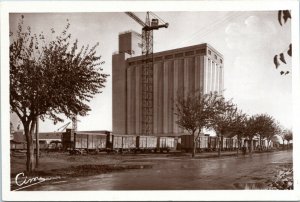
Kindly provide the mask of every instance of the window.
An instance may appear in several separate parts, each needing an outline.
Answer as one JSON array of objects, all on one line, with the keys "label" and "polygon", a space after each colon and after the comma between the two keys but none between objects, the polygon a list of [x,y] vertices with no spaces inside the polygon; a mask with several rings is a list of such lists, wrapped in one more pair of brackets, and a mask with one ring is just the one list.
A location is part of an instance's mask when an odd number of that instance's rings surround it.
[{"label": "window", "polygon": [[217,61],[217,55],[214,55],[214,57]]},{"label": "window", "polygon": [[208,49],[208,54],[211,55],[211,51],[209,50]]}]

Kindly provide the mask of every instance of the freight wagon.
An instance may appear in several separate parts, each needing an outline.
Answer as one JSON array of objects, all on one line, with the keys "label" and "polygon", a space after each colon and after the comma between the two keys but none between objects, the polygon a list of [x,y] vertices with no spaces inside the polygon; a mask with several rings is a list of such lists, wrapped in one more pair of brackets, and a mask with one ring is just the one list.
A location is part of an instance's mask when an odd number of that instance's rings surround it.
[{"label": "freight wagon", "polygon": [[137,136],[136,139],[136,148],[135,152],[151,152],[155,151],[156,152],[157,150],[158,138],[154,136]]},{"label": "freight wagon", "polygon": [[[199,136],[196,141],[195,144],[196,144],[195,147],[197,152],[208,151],[209,145],[209,137],[207,136]],[[190,135],[185,135],[181,136],[181,150],[187,152],[191,152],[193,147],[193,137]]]},{"label": "freight wagon", "polygon": [[110,147],[106,148],[110,151],[115,151],[123,153],[121,152],[125,151],[134,151],[136,148],[136,136],[126,135],[112,135],[112,147]]},{"label": "freight wagon", "polygon": [[96,151],[105,151],[109,153],[112,152],[116,152],[120,153],[125,152],[153,152],[161,151],[159,152],[169,151],[175,148],[175,137],[166,137],[146,136],[124,135],[116,134],[112,135],[110,131],[101,131],[79,132],[81,131],[75,133],[71,130],[67,129],[66,133],[63,133],[62,139],[63,145],[64,150],[69,150],[71,154],[82,154],[84,150],[85,152]]},{"label": "freight wagon", "polygon": [[[232,151],[238,148],[238,142],[236,138],[219,138],[215,136],[211,137],[210,136],[206,136],[200,135],[197,139],[195,143],[196,150],[197,152],[208,151],[217,151],[219,147],[220,146],[221,146],[221,150],[226,151]],[[192,151],[193,145],[193,137],[190,135],[184,135],[182,136],[181,137],[181,150],[184,151],[188,152]]]},{"label": "freight wagon", "polygon": [[79,131],[75,133],[73,130],[69,129],[68,128],[64,134],[63,132],[62,139],[63,150],[67,150],[72,154],[82,154],[83,152],[84,151],[89,152],[93,151],[97,152],[106,151],[110,146],[109,139],[110,141],[110,132],[108,131]]}]

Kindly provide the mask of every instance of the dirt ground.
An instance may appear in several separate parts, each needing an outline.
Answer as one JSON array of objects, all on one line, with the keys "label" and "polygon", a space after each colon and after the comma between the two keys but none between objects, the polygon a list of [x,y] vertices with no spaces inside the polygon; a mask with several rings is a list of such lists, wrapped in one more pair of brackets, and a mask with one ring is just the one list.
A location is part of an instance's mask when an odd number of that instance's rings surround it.
[{"label": "dirt ground", "polygon": [[[191,158],[191,154],[187,153],[176,152],[164,153],[131,154],[109,154],[105,153],[95,154],[71,155],[65,152],[42,152],[41,156],[39,160],[39,167],[34,170],[39,171],[47,172],[48,171],[67,168],[73,166],[77,166],[89,164],[90,165],[120,165],[123,163],[133,159],[146,158],[174,157],[178,157]],[[11,155],[11,177],[13,177],[18,173],[26,171],[26,153],[15,153],[15,155]],[[208,152],[206,153],[198,153],[195,158],[217,158],[217,152]],[[222,152],[221,157],[231,156],[235,156],[237,152],[234,151],[230,152]],[[242,155],[241,153],[238,155]]]},{"label": "dirt ground", "polygon": [[[32,175],[26,174],[26,157],[25,153],[14,153],[11,157],[11,174],[12,190],[15,190],[14,183],[15,178],[18,173],[25,172],[26,176],[64,176],[69,183],[78,178],[87,178],[103,174],[110,173],[110,177],[112,182],[123,178],[125,182],[137,175],[149,176],[148,182],[162,175],[157,176],[152,172],[168,172],[163,175],[175,176],[188,175],[187,177],[178,178],[176,183],[184,184],[190,172],[193,180],[196,173],[203,173],[199,176],[202,180],[193,185],[201,189],[212,188],[220,186],[223,189],[231,189],[233,185],[227,186],[226,181],[236,182],[233,189],[243,189],[244,184],[240,185],[240,182],[250,182],[256,184],[256,181],[265,186],[266,179],[269,179],[269,184],[276,180],[276,186],[283,186],[281,179],[272,180],[272,176],[282,169],[281,163],[276,163],[277,159],[283,159],[286,157],[280,157],[282,152],[274,152],[275,160],[271,160],[274,163],[266,162],[270,161],[268,155],[273,156],[273,153],[267,154],[253,154],[253,159],[248,153],[247,155],[239,154],[239,158],[236,157],[236,151],[230,152],[222,152],[221,157],[218,158],[217,152],[212,152],[198,153],[194,159],[191,158],[191,154],[178,152],[163,153],[130,154],[132,153],[122,154],[110,154],[102,153],[98,154],[72,155],[68,153],[60,153],[56,152],[46,153],[42,153],[39,166]],[[211,170],[217,169],[214,173],[225,173],[230,179],[225,180],[223,184],[221,183],[224,176],[207,182],[202,187],[201,183],[207,174],[211,180]],[[291,175],[292,163],[283,161],[283,165],[289,170],[284,171],[284,178],[292,179]],[[100,185],[96,184],[92,187],[88,187],[84,184],[79,188],[90,189],[96,187],[107,189],[103,184]],[[138,172],[134,171],[132,176],[127,176],[132,172],[123,172],[123,170],[140,169]],[[163,185],[162,181],[159,177],[158,184],[152,185],[155,187]],[[120,184],[113,186],[119,186],[123,188],[123,182],[119,182]],[[283,151],[283,155],[289,156],[291,152],[287,153]],[[190,167],[189,172],[181,170]],[[268,166],[267,170],[261,168]],[[128,183],[124,186],[128,189]],[[142,188],[143,182],[138,188]],[[139,182],[135,182],[132,184],[139,184]],[[219,180],[219,184],[214,183]],[[211,182],[211,187],[207,186]],[[107,186],[111,186],[108,182]],[[59,187],[55,184],[55,188]],[[237,174],[241,175],[239,178]],[[267,178],[261,176],[268,176]],[[289,183],[290,180],[285,183]]]}]

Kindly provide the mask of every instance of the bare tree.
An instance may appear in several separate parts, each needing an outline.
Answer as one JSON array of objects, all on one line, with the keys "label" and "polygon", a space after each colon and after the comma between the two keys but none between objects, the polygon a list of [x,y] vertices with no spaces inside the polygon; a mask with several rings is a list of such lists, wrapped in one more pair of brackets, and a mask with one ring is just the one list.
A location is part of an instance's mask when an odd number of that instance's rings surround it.
[{"label": "bare tree", "polygon": [[101,57],[96,55],[96,48],[98,44],[91,48],[87,47],[82,47],[78,52],[78,41],[70,42],[71,34],[68,33],[70,24],[68,22],[62,33],[56,36],[53,28],[52,31],[52,40],[47,40],[43,34],[36,35],[31,33],[30,27],[23,31],[23,21],[24,17],[22,16],[15,34],[10,32],[10,106],[12,111],[18,115],[24,127],[27,145],[27,157],[26,168],[27,172],[32,172],[34,169],[33,159],[34,161],[33,132],[36,124],[37,116],[43,120],[47,118],[52,120],[56,123],[64,120],[57,114],[63,114],[69,118],[77,114],[82,116],[86,115],[90,108],[87,104],[94,95],[101,92],[101,88],[105,88],[104,84],[108,75],[103,73]]}]

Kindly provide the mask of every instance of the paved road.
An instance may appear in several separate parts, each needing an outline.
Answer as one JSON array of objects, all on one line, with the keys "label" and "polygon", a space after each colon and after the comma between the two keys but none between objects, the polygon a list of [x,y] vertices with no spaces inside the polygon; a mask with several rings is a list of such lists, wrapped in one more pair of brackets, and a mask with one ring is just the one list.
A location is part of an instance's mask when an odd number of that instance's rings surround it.
[{"label": "paved road", "polygon": [[124,172],[118,172],[88,177],[77,178],[66,181],[56,182],[56,184],[46,184],[38,186],[32,186],[29,190],[189,190],[232,189],[244,189],[246,184],[256,183],[258,185],[275,175],[274,170],[278,164],[292,163],[292,151],[282,151],[271,153],[255,154],[251,157],[249,156],[229,157],[205,159],[188,159],[181,157],[157,157],[141,159],[135,159],[129,160],[125,163],[148,163],[153,164],[153,168],[149,169],[132,170],[128,170]]}]

